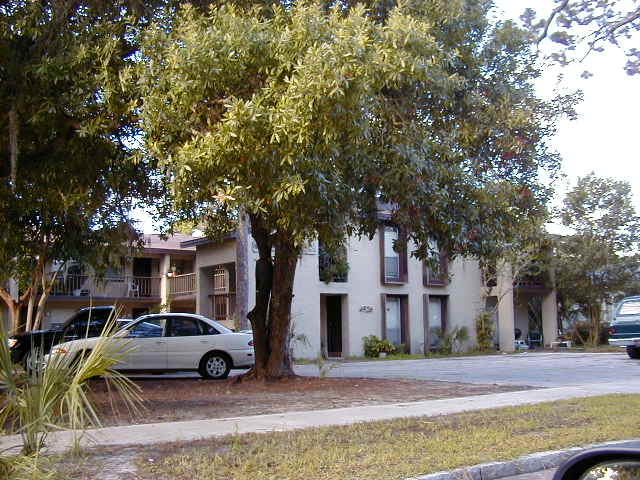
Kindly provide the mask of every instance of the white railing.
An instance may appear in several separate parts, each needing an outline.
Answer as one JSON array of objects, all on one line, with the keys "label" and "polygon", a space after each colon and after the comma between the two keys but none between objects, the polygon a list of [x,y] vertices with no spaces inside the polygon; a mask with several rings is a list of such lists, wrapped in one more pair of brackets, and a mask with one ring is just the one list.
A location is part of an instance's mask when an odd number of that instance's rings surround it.
[{"label": "white railing", "polygon": [[123,276],[100,279],[92,275],[86,275],[70,274],[68,275],[58,275],[51,290],[51,296],[84,296],[118,298],[153,297],[159,297],[161,277]]},{"label": "white railing", "polygon": [[187,295],[192,294],[196,292],[196,273],[188,273],[190,274],[176,275],[169,278],[169,294],[173,296],[180,295]]}]

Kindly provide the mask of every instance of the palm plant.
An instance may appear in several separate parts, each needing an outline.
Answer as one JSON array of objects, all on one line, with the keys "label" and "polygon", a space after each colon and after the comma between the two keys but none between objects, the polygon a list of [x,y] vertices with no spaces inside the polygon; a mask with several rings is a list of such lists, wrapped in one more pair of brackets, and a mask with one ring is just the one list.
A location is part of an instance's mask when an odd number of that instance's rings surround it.
[{"label": "palm plant", "polygon": [[[128,347],[123,348],[110,341],[116,318],[107,323],[101,337],[89,352],[84,352],[72,358],[62,355],[50,355],[45,366],[45,356],[36,350],[33,367],[25,371],[12,362],[5,329],[0,325],[0,425],[10,432],[21,434],[24,454],[37,454],[43,447],[49,432],[70,428],[75,434],[82,433],[89,428],[101,426],[99,416],[89,395],[90,387],[88,380],[95,377],[103,377],[110,389],[118,392],[130,410],[137,411],[141,404],[138,385],[112,369],[128,351]],[[75,446],[79,445],[79,435],[74,435]]]}]

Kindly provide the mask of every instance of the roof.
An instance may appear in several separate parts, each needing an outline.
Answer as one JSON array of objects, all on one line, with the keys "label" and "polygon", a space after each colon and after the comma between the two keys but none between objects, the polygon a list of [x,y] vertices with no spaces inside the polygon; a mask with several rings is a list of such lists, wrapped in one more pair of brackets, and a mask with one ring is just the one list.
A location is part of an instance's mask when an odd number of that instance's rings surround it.
[{"label": "roof", "polygon": [[198,238],[190,235],[179,234],[163,237],[158,234],[143,234],[144,246],[144,251],[147,253],[184,253],[195,252],[195,247],[190,245],[184,245],[182,244],[193,240],[198,240]]},{"label": "roof", "polygon": [[221,243],[224,241],[234,239],[236,238],[236,232],[232,232],[227,235],[221,240],[216,240],[206,237],[192,238],[188,240],[182,241],[180,245],[185,248],[193,247],[194,250],[196,246],[198,246],[210,244]]}]

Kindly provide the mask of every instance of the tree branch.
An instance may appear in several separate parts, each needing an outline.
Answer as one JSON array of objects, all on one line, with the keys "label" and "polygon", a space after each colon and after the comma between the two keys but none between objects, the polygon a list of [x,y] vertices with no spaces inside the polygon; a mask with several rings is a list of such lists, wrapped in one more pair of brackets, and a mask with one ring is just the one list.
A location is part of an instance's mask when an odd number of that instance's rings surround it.
[{"label": "tree branch", "polygon": [[563,0],[559,6],[554,9],[546,21],[543,31],[537,39],[536,44],[539,45],[541,41],[547,37],[549,28],[555,16],[565,9],[568,6],[569,0]]}]

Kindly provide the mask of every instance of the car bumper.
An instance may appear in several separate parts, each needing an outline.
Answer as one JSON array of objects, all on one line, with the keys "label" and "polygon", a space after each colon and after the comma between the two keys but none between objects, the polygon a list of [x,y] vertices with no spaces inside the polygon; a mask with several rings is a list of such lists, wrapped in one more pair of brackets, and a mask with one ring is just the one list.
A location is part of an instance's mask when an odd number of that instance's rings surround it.
[{"label": "car bumper", "polygon": [[632,338],[627,338],[611,339],[611,337],[608,341],[609,345],[616,346],[624,347],[629,346],[636,346],[640,347],[640,337],[630,337]]},{"label": "car bumper", "polygon": [[253,349],[246,349],[241,350],[233,350],[228,353],[232,356],[233,368],[249,368],[253,366],[255,362],[255,355]]}]

